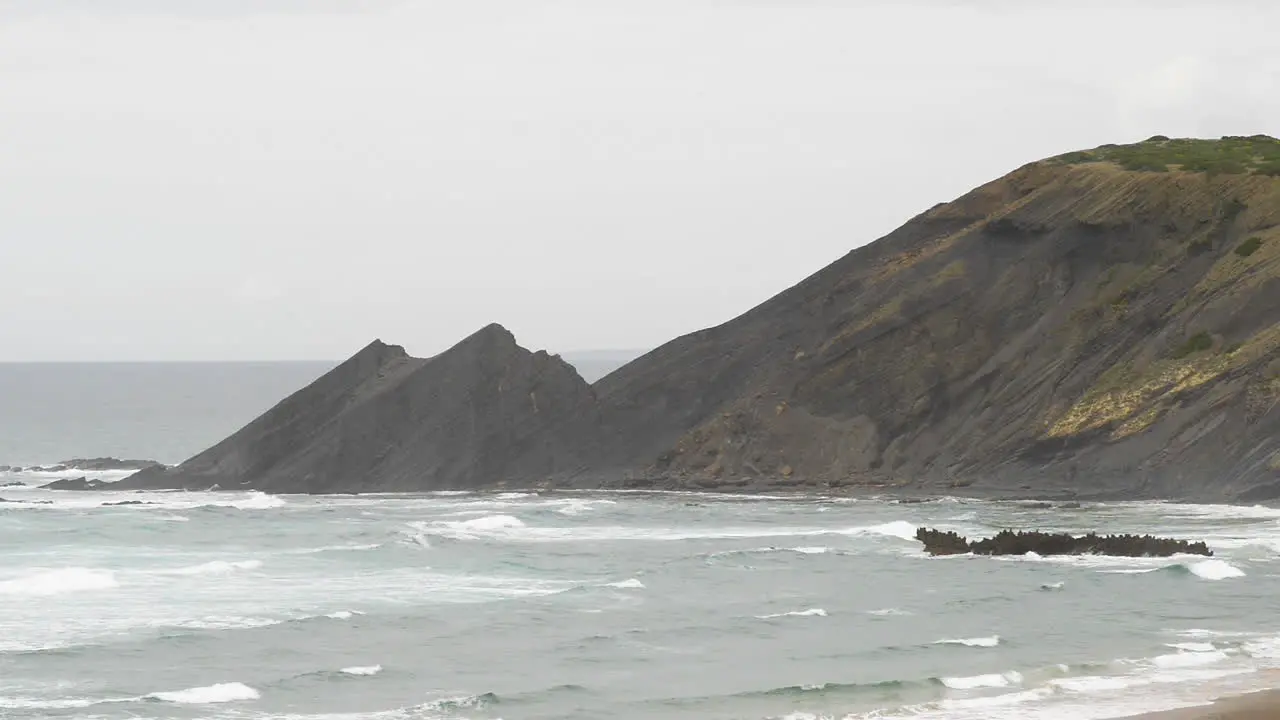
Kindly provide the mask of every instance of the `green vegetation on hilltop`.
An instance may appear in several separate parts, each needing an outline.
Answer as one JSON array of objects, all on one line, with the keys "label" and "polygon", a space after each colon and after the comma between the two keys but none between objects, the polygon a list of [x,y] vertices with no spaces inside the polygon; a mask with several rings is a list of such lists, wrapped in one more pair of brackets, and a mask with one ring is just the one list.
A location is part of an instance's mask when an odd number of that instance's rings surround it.
[{"label": "green vegetation on hilltop", "polygon": [[1266,135],[1242,136],[1226,136],[1218,140],[1192,139],[1173,139],[1157,135],[1142,142],[1126,145],[1106,145],[1090,150],[1069,153],[1052,158],[1053,163],[1076,164],[1095,162],[1113,162],[1130,171],[1166,172],[1172,170],[1218,174],[1253,174],[1280,176],[1280,140]]}]

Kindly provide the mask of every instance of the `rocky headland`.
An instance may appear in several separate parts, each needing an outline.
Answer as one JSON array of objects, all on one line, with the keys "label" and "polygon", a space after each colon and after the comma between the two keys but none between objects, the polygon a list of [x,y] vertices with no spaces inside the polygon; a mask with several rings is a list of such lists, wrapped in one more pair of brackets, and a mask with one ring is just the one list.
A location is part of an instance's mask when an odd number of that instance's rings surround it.
[{"label": "rocky headland", "polygon": [[1280,498],[1280,140],[1257,136],[1211,140],[1152,139],[1131,145],[1106,146],[1035,162],[921,214],[885,237],[858,248],[791,288],[722,325],[677,338],[590,385],[557,356],[523,349],[503,327],[490,325],[435,358],[417,358],[378,340],[223,441],[173,468],[149,467],[118,483],[118,488],[210,488],[319,493],[516,487],[774,489],[1075,499],[1165,498],[1206,501],[1256,502]]}]

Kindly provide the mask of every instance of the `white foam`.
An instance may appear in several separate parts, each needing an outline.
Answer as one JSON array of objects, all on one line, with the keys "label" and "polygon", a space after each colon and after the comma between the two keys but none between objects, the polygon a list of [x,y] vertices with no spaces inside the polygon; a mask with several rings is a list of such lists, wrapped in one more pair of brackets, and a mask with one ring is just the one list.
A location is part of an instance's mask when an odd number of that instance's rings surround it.
[{"label": "white foam", "polygon": [[1014,672],[999,674],[987,674],[965,677],[941,678],[942,684],[951,689],[964,690],[982,688],[999,688],[1021,683],[1023,678],[1020,673]]},{"label": "white foam", "polygon": [[1042,559],[1042,556],[1034,551],[1027,551],[1024,555],[1024,557],[1031,560],[1035,560]]},{"label": "white foam", "polygon": [[262,567],[263,563],[259,560],[229,561],[216,560],[197,565],[168,570],[167,573],[179,575],[218,575],[229,574],[241,570],[254,570]]},{"label": "white foam", "polygon": [[[1037,689],[986,696],[973,697],[961,699],[945,699],[939,705],[942,710],[951,711],[978,710],[1041,701],[1051,696],[1053,692],[1051,688],[1035,688]],[[1019,675],[1018,682],[1022,681]]]},{"label": "white foam", "polygon": [[242,683],[236,682],[230,682],[175,691],[151,693],[145,697],[180,704],[207,704],[253,700],[260,698],[260,692]]},{"label": "white foam", "polygon": [[1043,590],[1058,590],[1063,589],[1064,585],[1064,581],[1060,581],[1056,582],[1050,583],[1044,583],[1039,587]]},{"label": "white foam", "polygon": [[285,554],[316,554],[328,552],[353,551],[365,551],[377,549],[383,546],[381,543],[370,543],[366,544],[342,545],[325,546],[288,551]]},{"label": "white foam", "polygon": [[561,514],[572,516],[578,515],[593,509],[598,505],[611,505],[616,504],[616,501],[599,499],[569,499],[571,500],[555,501],[549,504],[559,505],[556,511]]},{"label": "white foam", "polygon": [[161,622],[154,623],[155,626],[166,627],[177,627],[187,629],[249,629],[282,624],[282,620],[275,619],[237,616],[210,616],[195,620],[186,620],[175,623]]},{"label": "white foam", "polygon": [[1206,629],[1194,628],[1185,630],[1175,631],[1178,636],[1192,638],[1221,637],[1245,637],[1251,635],[1251,633],[1232,631],[1217,631]]},{"label": "white foam", "polygon": [[508,530],[525,527],[525,523],[513,516],[507,515],[488,515],[468,520],[448,522],[444,524],[456,530],[471,531],[489,531]]},{"label": "white foam", "polygon": [[324,617],[334,619],[345,620],[350,619],[355,615],[363,615],[364,613],[360,611],[346,610],[339,610],[325,615]]},{"label": "white foam", "polygon": [[827,612],[821,608],[811,608],[805,610],[755,616],[759,619],[772,619],[786,617],[809,617],[813,616],[822,617],[827,617]]},{"label": "white foam", "polygon": [[206,507],[224,507],[245,510],[255,510],[276,509],[286,506],[287,502],[281,497],[254,490],[242,493],[226,492],[170,492],[162,494],[158,491],[150,495],[171,509],[192,509]]},{"label": "white foam", "polygon": [[790,548],[791,551],[802,554],[825,554],[833,551],[831,548],[820,546],[807,546],[805,547],[800,547]]},{"label": "white foam", "polygon": [[947,639],[938,640],[933,644],[955,644],[973,647],[996,647],[1000,642],[1000,637],[997,635],[993,636],[969,638]]},{"label": "white foam", "polygon": [[1169,643],[1165,646],[1175,649],[1190,652],[1210,652],[1217,649],[1212,643],[1206,643],[1194,642],[1192,643]]},{"label": "white foam", "polygon": [[645,588],[645,585],[639,580],[635,578],[632,578],[627,580],[611,583],[607,583],[606,586],[621,589],[638,589]]},{"label": "white foam", "polygon": [[1223,651],[1214,650],[1203,652],[1182,652],[1158,656],[1151,659],[1151,663],[1160,669],[1171,669],[1197,667],[1213,664],[1227,659],[1227,655]]},{"label": "white foam", "polygon": [[860,535],[879,535],[892,537],[915,542],[916,528],[912,522],[899,520],[871,526],[859,527],[837,532],[841,534]]},{"label": "white foam", "polygon": [[1188,569],[1197,576],[1209,580],[1218,580],[1245,576],[1245,572],[1221,559],[1210,559],[1190,565]]},{"label": "white foam", "polygon": [[1276,637],[1258,638],[1242,644],[1240,649],[1246,654],[1251,657],[1257,659],[1275,660],[1280,658],[1280,636]]},{"label": "white foam", "polygon": [[344,668],[339,671],[344,674],[356,676],[371,676],[380,673],[382,669],[382,665],[374,665],[370,666],[356,666]]},{"label": "white foam", "polygon": [[51,710],[84,708],[108,701],[85,698],[48,699],[36,698],[11,697],[0,696],[0,708],[34,710],[44,709]]},{"label": "white foam", "polygon": [[867,611],[869,615],[880,616],[909,616],[913,614],[908,611],[901,610],[897,608],[886,608],[882,609],[879,609]]},{"label": "white foam", "polygon": [[243,510],[272,509],[282,507],[287,504],[285,500],[277,496],[268,494],[258,491],[250,491],[246,497],[228,502],[226,506],[232,507]]},{"label": "white foam", "polygon": [[1122,690],[1138,684],[1144,684],[1139,679],[1114,676],[1079,676],[1081,677],[1054,679],[1049,681],[1050,685],[1067,691],[1084,694]]},{"label": "white foam", "polygon": [[119,585],[112,571],[78,567],[70,567],[52,570],[45,570],[17,578],[0,582],[0,594],[36,596],[48,596],[60,594],[110,589]]}]

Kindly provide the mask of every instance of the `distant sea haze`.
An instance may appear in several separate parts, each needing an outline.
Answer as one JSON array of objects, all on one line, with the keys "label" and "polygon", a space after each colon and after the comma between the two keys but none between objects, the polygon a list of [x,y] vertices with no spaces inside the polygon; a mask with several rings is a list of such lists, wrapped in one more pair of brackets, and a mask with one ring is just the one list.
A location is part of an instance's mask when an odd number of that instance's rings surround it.
[{"label": "distant sea haze", "polygon": [[[151,459],[174,465],[211,446],[334,367],[339,361],[299,361],[295,362],[155,362],[67,363],[0,363],[0,465],[27,465],[48,464],[75,457],[113,457]],[[589,351],[563,355],[591,383],[638,355],[642,351]]]}]

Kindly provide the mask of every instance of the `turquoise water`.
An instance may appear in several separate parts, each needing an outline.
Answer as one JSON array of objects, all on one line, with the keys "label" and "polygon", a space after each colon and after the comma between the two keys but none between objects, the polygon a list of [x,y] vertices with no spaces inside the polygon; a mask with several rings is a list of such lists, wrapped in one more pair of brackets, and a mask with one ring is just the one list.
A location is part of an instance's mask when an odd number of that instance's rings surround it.
[{"label": "turquoise water", "polygon": [[[1018,504],[951,500],[905,505],[876,500],[611,493],[323,497],[188,493],[66,493],[3,487],[0,520],[0,716],[6,718],[459,718],[525,720],[620,718],[1099,718],[1204,701],[1216,694],[1262,686],[1280,654],[1280,510],[1122,503],[1047,510]],[[1208,540],[1217,558],[926,558],[910,535],[918,523],[984,536],[1000,528],[1155,532]],[[0,482],[45,480],[30,476],[0,476]],[[126,499],[155,504],[106,507]]]}]

